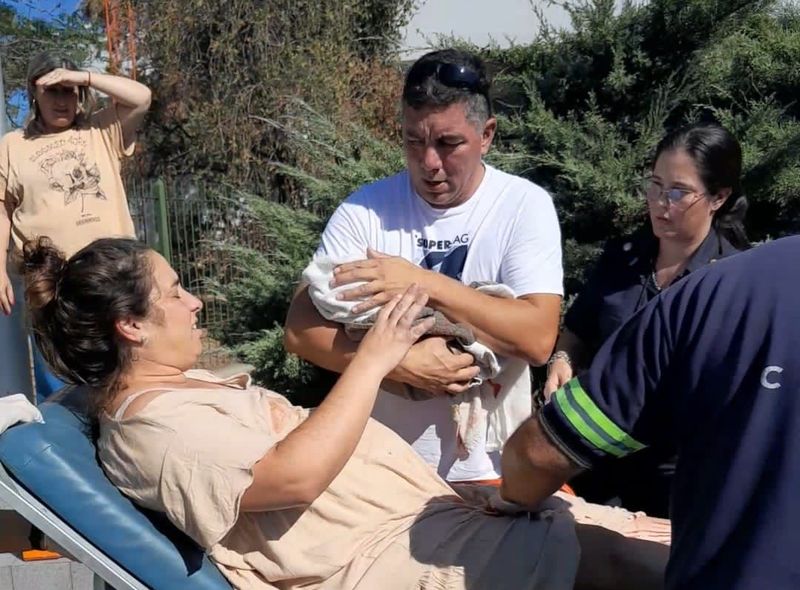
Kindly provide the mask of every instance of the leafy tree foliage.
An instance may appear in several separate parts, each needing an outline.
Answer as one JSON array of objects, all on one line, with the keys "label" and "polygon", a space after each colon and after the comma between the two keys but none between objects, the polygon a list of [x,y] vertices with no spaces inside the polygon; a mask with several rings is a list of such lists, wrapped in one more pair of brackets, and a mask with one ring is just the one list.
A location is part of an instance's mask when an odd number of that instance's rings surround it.
[{"label": "leafy tree foliage", "polygon": [[54,15],[46,20],[43,13],[31,11],[34,16],[25,16],[6,2],[0,2],[0,59],[2,59],[6,112],[12,122],[21,123],[20,110],[25,108],[26,71],[29,59],[41,51],[54,51],[68,56],[77,63],[87,65],[95,54],[100,41],[100,32],[97,26],[79,14],[67,15]]},{"label": "leafy tree foliage", "polygon": [[390,136],[397,126],[384,124],[393,119],[400,73],[387,62],[413,6],[413,0],[273,0],[264,3],[247,0],[135,0],[144,76],[154,91],[155,100],[146,134],[148,171],[153,174],[193,174],[252,188],[270,200],[296,203],[296,186],[267,163],[278,161],[293,164],[313,161],[317,154],[292,152],[280,130],[269,122],[284,113],[290,101],[300,98],[338,122],[359,121]]}]

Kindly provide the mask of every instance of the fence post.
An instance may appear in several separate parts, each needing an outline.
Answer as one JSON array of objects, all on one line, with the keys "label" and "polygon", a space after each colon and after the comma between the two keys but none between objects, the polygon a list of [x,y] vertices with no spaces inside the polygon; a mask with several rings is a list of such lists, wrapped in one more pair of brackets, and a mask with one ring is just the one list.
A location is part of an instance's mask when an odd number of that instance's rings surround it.
[{"label": "fence post", "polygon": [[164,180],[160,178],[154,181],[152,186],[157,200],[155,212],[157,223],[157,235],[156,250],[172,265],[171,246],[171,237],[169,223],[169,218],[167,206],[166,187]]}]

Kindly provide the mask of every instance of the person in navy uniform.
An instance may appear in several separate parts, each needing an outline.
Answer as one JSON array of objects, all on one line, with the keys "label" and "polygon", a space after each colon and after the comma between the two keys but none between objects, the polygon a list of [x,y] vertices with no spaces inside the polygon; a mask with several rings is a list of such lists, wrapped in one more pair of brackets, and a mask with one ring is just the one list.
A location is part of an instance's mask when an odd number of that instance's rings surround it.
[{"label": "person in navy uniform", "polygon": [[[631,236],[610,241],[584,288],[566,314],[562,333],[550,362],[544,392],[546,398],[573,377],[573,362],[578,368],[587,366],[604,341],[632,315],[675,281],[708,264],[748,248],[749,244],[742,224],[747,202],[741,190],[742,150],[738,142],[725,128],[715,124],[696,124],[676,130],[665,136],[657,146],[654,166],[645,193],[651,226]],[[668,494],[674,468],[671,449],[652,449],[626,461],[610,464],[570,483],[577,493],[592,502],[621,504],[631,510],[641,510],[655,516],[668,517]]]},{"label": "person in navy uniform", "polygon": [[657,297],[619,329],[600,349],[588,370],[559,389],[537,415],[525,422],[512,436],[502,454],[504,479],[501,494],[508,500],[533,508],[581,469],[591,469],[610,457],[621,458],[653,444],[667,444],[677,449],[677,463],[671,499],[672,549],[666,575],[667,589],[778,590],[800,588],[800,500],[800,305],[796,302],[800,281],[800,236],[781,239],[700,269]]}]

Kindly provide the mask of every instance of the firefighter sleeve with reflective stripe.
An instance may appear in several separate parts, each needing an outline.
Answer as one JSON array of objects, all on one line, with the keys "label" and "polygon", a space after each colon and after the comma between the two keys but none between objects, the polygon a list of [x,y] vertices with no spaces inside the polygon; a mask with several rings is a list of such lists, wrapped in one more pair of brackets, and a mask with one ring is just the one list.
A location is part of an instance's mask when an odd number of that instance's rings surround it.
[{"label": "firefighter sleeve with reflective stripe", "polygon": [[557,391],[539,414],[540,423],[554,443],[578,465],[588,469],[604,457],[623,457],[656,442],[668,442],[673,412],[669,406],[675,401],[666,393],[675,387],[675,371],[671,370],[674,346],[664,300],[659,296],[623,325],[601,348],[587,371]]}]

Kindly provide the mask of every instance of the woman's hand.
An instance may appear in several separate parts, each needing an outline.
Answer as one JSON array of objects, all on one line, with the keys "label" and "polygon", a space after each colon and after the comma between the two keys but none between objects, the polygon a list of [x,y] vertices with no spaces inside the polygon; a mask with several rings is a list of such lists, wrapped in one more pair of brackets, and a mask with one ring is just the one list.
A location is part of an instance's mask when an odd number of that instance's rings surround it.
[{"label": "woman's hand", "polygon": [[36,85],[47,88],[58,85],[70,87],[84,86],[88,85],[90,76],[88,72],[84,71],[79,71],[62,68],[58,68],[42,76],[36,81]]},{"label": "woman's hand", "polygon": [[0,308],[6,316],[10,316],[15,301],[12,283],[7,273],[4,269],[0,269]]},{"label": "woman's hand", "polygon": [[546,400],[549,400],[553,393],[573,378],[573,372],[572,367],[569,362],[562,358],[553,359],[553,361],[548,368],[548,374],[547,379],[544,385],[543,392]]},{"label": "woman's hand", "polygon": [[416,319],[428,300],[428,296],[420,291],[416,284],[412,284],[402,295],[396,295],[383,306],[377,316],[375,323],[364,337],[357,351],[356,358],[369,359],[371,365],[385,375],[393,369],[401,362],[412,345],[434,325],[435,319],[431,317],[415,323]]}]

